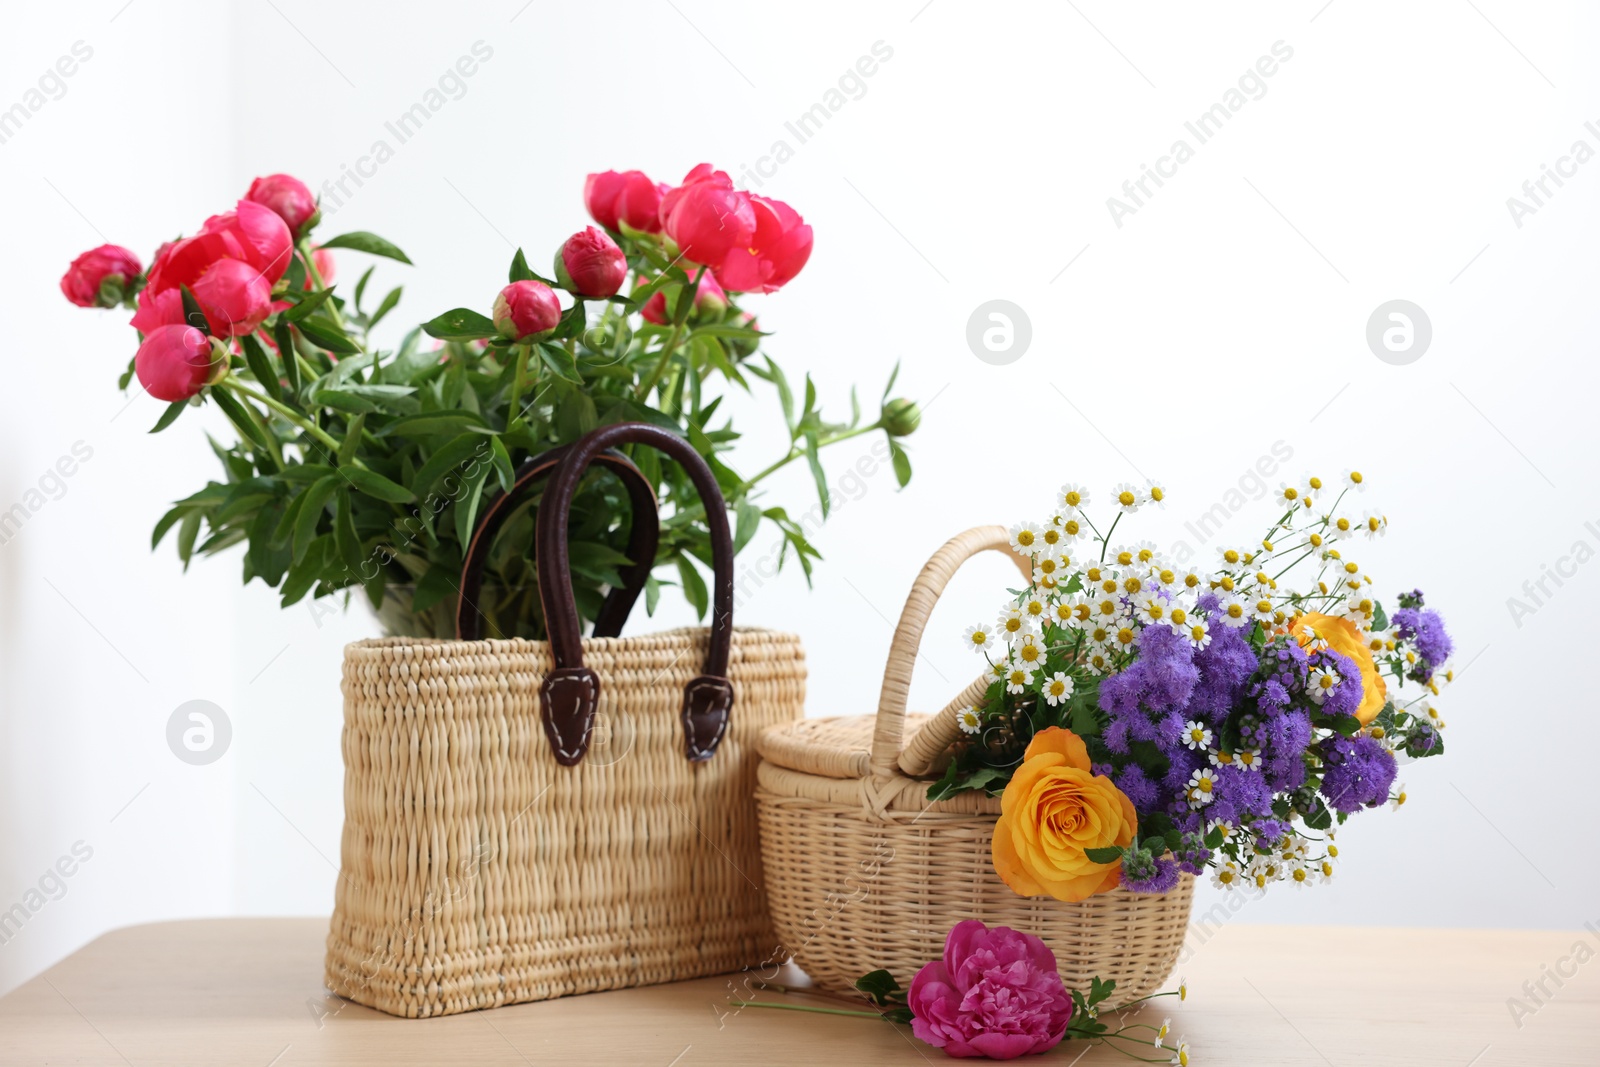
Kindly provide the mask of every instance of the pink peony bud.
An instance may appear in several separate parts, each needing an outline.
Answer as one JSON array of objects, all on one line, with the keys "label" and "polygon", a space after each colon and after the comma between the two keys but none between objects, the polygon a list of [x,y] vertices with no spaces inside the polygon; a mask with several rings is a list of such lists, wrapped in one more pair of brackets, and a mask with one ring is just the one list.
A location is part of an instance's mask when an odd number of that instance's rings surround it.
[{"label": "pink peony bud", "polygon": [[517,342],[539,340],[550,335],[558,325],[562,311],[555,293],[546,284],[533,280],[522,280],[507,285],[496,298],[492,315],[496,328],[502,336]]},{"label": "pink peony bud", "polygon": [[185,400],[197,394],[206,383],[211,373],[213,360],[212,343],[204,332],[194,327],[182,325],[164,325],[158,327],[146,337],[135,356],[135,369],[139,381],[154,398],[169,402]]},{"label": "pink peony bud", "polygon": [[1006,1059],[1045,1052],[1062,1041],[1072,1014],[1072,1002],[1059,975],[1053,953],[1038,937],[999,926],[990,931],[981,921],[969,920],[957,924],[948,935],[943,959],[927,963],[913,979],[907,995],[914,1035],[952,1056]]},{"label": "pink peony bud", "polygon": [[82,254],[74,260],[60,282],[61,291],[71,303],[81,307],[113,307],[121,303],[128,287],[143,273],[143,267],[134,253],[120,246],[105,244]]},{"label": "pink peony bud", "polygon": [[603,231],[591,226],[571,236],[561,247],[555,261],[556,278],[564,287],[585,297],[601,299],[615,295],[620,290],[628,271],[626,257],[614,241]]},{"label": "pink peony bud", "polygon": [[191,291],[204,312],[212,334],[219,337],[237,336],[253,332],[272,311],[271,286],[262,273],[249,264],[239,260],[223,259],[215,263],[194,282]]},{"label": "pink peony bud", "polygon": [[623,172],[609,171],[587,175],[584,196],[586,207],[595,221],[610,230],[620,230],[623,221],[632,229],[650,233],[660,233],[662,226],[659,211],[660,202],[668,186],[654,183],[639,170]]},{"label": "pink peony bud", "polygon": [[298,237],[320,220],[320,211],[314,196],[304,183],[289,175],[275,174],[254,179],[244,199],[269,208],[280,217],[294,236]]}]

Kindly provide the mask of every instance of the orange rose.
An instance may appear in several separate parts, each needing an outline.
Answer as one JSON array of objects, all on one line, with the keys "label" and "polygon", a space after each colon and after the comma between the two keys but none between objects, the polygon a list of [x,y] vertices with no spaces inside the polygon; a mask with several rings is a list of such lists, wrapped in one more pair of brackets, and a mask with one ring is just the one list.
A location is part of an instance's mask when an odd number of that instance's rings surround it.
[{"label": "orange rose", "polygon": [[1084,854],[1089,849],[1130,845],[1138,822],[1130,800],[1106,776],[1094,776],[1084,742],[1069,730],[1051,726],[1035,735],[1002,798],[1002,810],[992,841],[992,857],[996,872],[1020,896],[1049,896],[1071,903],[1117,887],[1121,862],[1095,863]]},{"label": "orange rose", "polygon": [[1331,649],[1351,659],[1359,668],[1364,698],[1354,714],[1363,726],[1370,724],[1382,710],[1387,701],[1385,681],[1379,673],[1370,650],[1354,623],[1347,619],[1313,612],[1301,615],[1292,622],[1289,629],[1303,647],[1309,644],[1315,637],[1326,641]]}]

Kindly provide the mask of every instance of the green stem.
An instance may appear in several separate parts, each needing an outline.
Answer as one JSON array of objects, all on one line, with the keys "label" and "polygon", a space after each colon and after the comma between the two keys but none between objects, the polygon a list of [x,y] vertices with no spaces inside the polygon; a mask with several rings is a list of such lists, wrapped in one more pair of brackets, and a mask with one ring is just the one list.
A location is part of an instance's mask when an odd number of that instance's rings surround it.
[{"label": "green stem", "polygon": [[519,344],[516,348],[516,365],[510,390],[505,431],[509,432],[520,414],[519,406],[521,394],[524,388],[531,345]]},{"label": "green stem", "polygon": [[[805,454],[804,450],[792,446],[789,453],[760,472],[752,478],[743,482],[742,487],[746,492],[764,479]],[[818,448],[829,446],[882,428],[881,423],[875,423],[868,426],[860,427],[823,440],[818,440]]]},{"label": "green stem", "polygon": [[1109,540],[1124,513],[1119,511],[1105,534],[1101,539],[1102,545],[1099,562],[1103,563],[1109,546]]},{"label": "green stem", "polygon": [[662,377],[672,354],[680,340],[684,329],[684,323],[674,324],[673,329],[660,352],[657,364],[650,377],[636,390],[634,400],[642,402],[647,399]]},{"label": "green stem", "polygon": [[[308,238],[304,238],[299,242],[298,247],[308,273],[318,291],[324,290],[328,288],[316,266],[313,252]],[[333,300],[329,299],[324,304],[336,324],[348,337],[348,330],[340,312]]]},{"label": "green stem", "polygon": [[256,400],[307,432],[337,456],[341,444],[314,423],[282,403],[250,388],[230,377],[219,384],[241,395]]},{"label": "green stem", "polygon": [[882,1020],[886,1017],[877,1012],[858,1011],[779,1003],[773,1002],[732,1000],[730,1004],[739,1007],[753,1007],[847,1016],[870,1018]]}]

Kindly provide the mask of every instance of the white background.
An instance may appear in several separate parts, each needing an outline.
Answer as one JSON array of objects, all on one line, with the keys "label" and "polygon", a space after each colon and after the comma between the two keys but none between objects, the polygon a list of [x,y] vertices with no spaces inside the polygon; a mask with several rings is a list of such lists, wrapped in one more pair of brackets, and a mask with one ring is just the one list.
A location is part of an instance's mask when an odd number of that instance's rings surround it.
[{"label": "white background", "polygon": [[[1593,439],[1598,162],[1590,162],[1517,228],[1505,203],[1600,119],[1594,12],[1579,4],[1308,2],[1193,5],[874,3],[771,5],[694,0],[557,6],[544,0],[366,5],[295,0],[99,0],[14,10],[0,44],[0,108],[8,107],[80,39],[94,55],[0,152],[6,254],[0,258],[0,509],[9,508],[78,440],[94,454],[0,553],[0,910],[20,900],[78,840],[94,854],[0,951],[0,988],[8,988],[110,927],[159,919],[228,914],[325,914],[331,907],[341,816],[339,663],[343,643],[377,632],[365,608],[323,616],[239,584],[236,554],[180,569],[170,543],[151,555],[147,532],[167,505],[217,474],[197,417],[151,438],[161,404],[114,389],[136,342],[123,314],[70,308],[55,287],[72,256],[107,239],[149,256],[157,244],[228,208],[257,174],[288,170],[316,187],[356,160],[478,40],[494,57],[321,230],[374,229],[403,246],[419,266],[380,265],[378,285],[405,283],[402,325],[459,305],[488,309],[516,243],[538,264],[581,225],[584,173],[633,166],[669,181],[706,159],[736,174],[783,138],[797,151],[760,190],[793,203],[816,229],[816,253],[797,282],[759,304],[771,351],[796,375],[811,370],[831,411],[846,412],[851,381],[872,401],[898,359],[902,392],[929,402],[910,488],[898,493],[887,469],[864,481],[816,537],[826,557],[812,590],[790,569],[742,602],[739,621],[801,631],[812,665],[810,714],[870,713],[892,624],[913,575],[942,540],[972,524],[1042,517],[1052,489],[1069,477],[1104,490],[1141,472],[1167,480],[1173,503],[1130,529],[1169,546],[1278,441],[1294,452],[1285,474],[1364,469],[1392,533],[1351,553],[1377,575],[1384,597],[1420,585],[1451,622],[1464,672],[1446,702],[1449,754],[1405,770],[1411,803],[1350,822],[1337,884],[1248,904],[1238,922],[1571,927],[1596,919],[1594,620],[1599,564],[1589,563],[1518,626],[1505,602],[1582,540],[1600,549]],[[1105,201],[1155,159],[1279,40],[1294,56],[1142,209],[1115,226]],[[974,673],[959,627],[991,616],[1008,570],[992,558],[964,573],[935,620],[913,704],[935,709]],[[175,760],[163,738],[168,715],[189,699],[215,700],[232,717],[232,749],[206,768]],[[1032,319],[1032,347],[1005,368],[979,362],[963,338],[973,308],[995,297],[1019,303]],[[1368,315],[1395,297],[1421,304],[1435,332],[1424,358],[1403,368],[1379,362],[1364,341]],[[808,144],[784,130],[880,40],[894,54]],[[734,465],[755,471],[780,447],[771,397],[736,405],[746,439]],[[813,494],[799,468],[773,481],[770,500],[805,512]],[[870,446],[862,439],[827,457],[835,479]],[[1229,531],[1247,541],[1266,520],[1261,504]],[[345,253],[340,276],[351,282],[366,264]]]}]

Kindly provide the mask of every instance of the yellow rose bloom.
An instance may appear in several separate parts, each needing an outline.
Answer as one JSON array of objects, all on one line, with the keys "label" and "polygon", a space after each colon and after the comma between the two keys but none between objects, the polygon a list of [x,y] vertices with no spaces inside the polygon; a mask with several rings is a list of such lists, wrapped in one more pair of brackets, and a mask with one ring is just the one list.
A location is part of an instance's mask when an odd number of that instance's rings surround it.
[{"label": "yellow rose bloom", "polygon": [[1387,701],[1385,681],[1379,673],[1368,645],[1352,621],[1315,612],[1301,615],[1292,622],[1289,629],[1303,647],[1316,638],[1326,641],[1330,648],[1355,662],[1359,670],[1363,692],[1362,701],[1354,713],[1363,726],[1370,724],[1382,710]]},{"label": "yellow rose bloom", "polygon": [[1118,886],[1121,862],[1094,863],[1085,856],[1086,849],[1129,846],[1133,839],[1138,820],[1131,801],[1106,776],[1094,776],[1084,742],[1069,730],[1051,726],[1035,735],[1002,798],[1002,810],[991,845],[994,867],[1004,882],[1021,896],[1050,896],[1063,901],[1076,902]]}]

